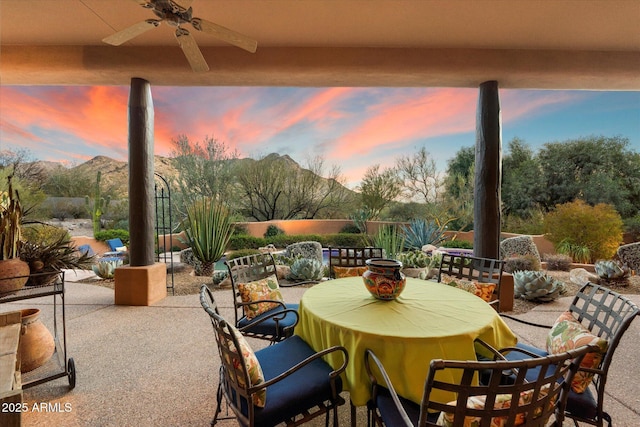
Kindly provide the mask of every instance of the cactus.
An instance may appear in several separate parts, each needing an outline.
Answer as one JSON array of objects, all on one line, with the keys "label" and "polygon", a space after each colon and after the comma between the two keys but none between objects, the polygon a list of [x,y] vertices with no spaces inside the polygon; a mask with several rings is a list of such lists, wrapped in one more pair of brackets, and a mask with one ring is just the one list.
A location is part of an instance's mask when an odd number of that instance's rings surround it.
[{"label": "cactus", "polygon": [[294,281],[319,281],[323,276],[324,271],[322,263],[315,259],[305,258],[298,258],[291,266],[291,272],[287,279]]},{"label": "cactus", "polygon": [[397,260],[403,264],[403,267],[410,268],[424,268],[432,266],[432,260],[430,256],[421,251],[417,250],[412,250],[414,251],[402,252],[397,255]]},{"label": "cactus", "polygon": [[566,293],[566,288],[564,283],[556,280],[542,271],[517,271],[513,273],[514,285],[514,297],[527,300],[543,302],[549,302],[554,300]]},{"label": "cactus", "polygon": [[115,269],[123,264],[123,261],[120,259],[105,259],[100,261],[92,266],[94,273],[99,277],[103,279],[109,279],[113,278],[115,273]]},{"label": "cactus", "polygon": [[628,279],[630,275],[630,269],[618,261],[610,260],[598,260],[594,265],[595,272],[600,277],[600,284],[605,285],[618,285],[625,286],[629,284]]},{"label": "cactus", "polygon": [[101,218],[104,214],[111,200],[109,195],[105,198],[101,197],[101,191],[100,187],[101,179],[101,171],[97,172],[96,182],[94,190],[93,200],[91,200],[89,196],[85,196],[85,204],[87,211],[91,216],[94,236],[101,230]]}]

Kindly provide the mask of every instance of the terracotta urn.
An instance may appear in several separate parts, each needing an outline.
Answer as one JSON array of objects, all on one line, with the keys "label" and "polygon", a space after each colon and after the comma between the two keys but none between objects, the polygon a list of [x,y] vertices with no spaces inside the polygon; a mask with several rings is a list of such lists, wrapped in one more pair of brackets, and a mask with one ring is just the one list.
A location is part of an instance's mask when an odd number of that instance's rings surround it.
[{"label": "terracotta urn", "polygon": [[401,271],[402,267],[402,263],[396,260],[379,258],[374,258],[366,261],[367,269],[362,277],[366,288],[375,298],[388,301],[396,299],[404,289],[407,280]]},{"label": "terracotta urn", "polygon": [[13,258],[0,261],[0,294],[17,291],[23,287],[28,280],[30,272],[29,265],[25,262],[18,258]]},{"label": "terracotta urn", "polygon": [[55,343],[52,335],[45,325],[41,322],[39,309],[21,309],[22,317],[22,334],[19,348],[21,363],[21,372],[23,373],[31,371],[43,365],[50,359],[54,352],[55,348]]}]

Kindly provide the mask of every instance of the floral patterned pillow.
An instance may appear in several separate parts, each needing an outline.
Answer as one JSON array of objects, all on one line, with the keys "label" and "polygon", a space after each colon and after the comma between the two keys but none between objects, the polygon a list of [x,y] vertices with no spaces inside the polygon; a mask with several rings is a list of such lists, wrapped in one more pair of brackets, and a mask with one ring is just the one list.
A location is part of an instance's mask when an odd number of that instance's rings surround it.
[{"label": "floral patterned pillow", "polygon": [[453,277],[446,274],[441,274],[441,283],[461,289],[473,294],[481,298],[487,302],[491,302],[494,291],[496,287],[496,284],[490,283],[481,283]]},{"label": "floral patterned pillow", "polygon": [[[494,409],[505,409],[510,407],[512,396],[511,394],[502,394],[495,397]],[[486,395],[468,397],[467,407],[475,409],[484,409],[485,405]],[[454,413],[441,412],[437,422],[438,425],[448,427],[454,426]],[[531,403],[533,394],[533,390],[528,390],[520,393],[519,401],[519,405],[523,405]],[[466,416],[464,422],[464,427],[474,427],[480,425],[481,417]],[[491,419],[490,427],[506,427],[507,417],[495,417]],[[527,412],[523,412],[516,415],[514,426],[525,424]],[[548,385],[541,388],[539,396],[539,399],[544,398],[548,392],[549,387]],[[540,411],[538,407],[537,412],[534,412],[533,419],[540,418]],[[456,405],[456,400],[448,403],[450,405]],[[542,425],[546,425],[548,420],[545,421]],[[553,406],[555,402],[549,403]]]},{"label": "floral patterned pillow", "polygon": [[333,267],[334,274],[336,279],[340,278],[353,277],[362,276],[367,270],[367,266],[344,267],[338,267]]},{"label": "floral patterned pillow", "polygon": [[[236,338],[242,354],[248,375],[249,376],[250,386],[256,386],[265,382],[264,375],[259,362],[254,352],[244,337],[236,328],[229,324],[228,326]],[[253,404],[258,407],[264,408],[266,401],[266,387],[253,395]],[[237,377],[239,385],[242,387],[246,387],[243,375],[238,375]],[[232,352],[237,353],[237,351],[233,342],[229,340],[228,345]],[[235,357],[231,363],[237,370],[239,366],[239,361]],[[229,357],[227,353],[225,357]]]},{"label": "floral patterned pillow", "polygon": [[[571,312],[568,311],[561,314],[557,319],[547,337],[547,352],[552,353],[559,353],[563,352],[586,345],[596,345],[600,350],[587,353],[583,359],[580,366],[582,368],[593,369],[599,366],[604,353],[606,353],[608,346],[608,341],[593,334],[573,316]],[[576,373],[571,386],[574,392],[579,393],[583,393],[591,382],[594,374],[580,370]]]},{"label": "floral patterned pillow", "polygon": [[260,301],[269,300],[284,301],[279,289],[277,278],[275,274],[259,280],[246,283],[242,283],[238,284],[238,288],[242,302],[246,303],[250,302],[255,303],[243,306],[245,315],[247,319],[252,319],[268,311],[280,306],[280,304],[273,302],[260,303]]}]

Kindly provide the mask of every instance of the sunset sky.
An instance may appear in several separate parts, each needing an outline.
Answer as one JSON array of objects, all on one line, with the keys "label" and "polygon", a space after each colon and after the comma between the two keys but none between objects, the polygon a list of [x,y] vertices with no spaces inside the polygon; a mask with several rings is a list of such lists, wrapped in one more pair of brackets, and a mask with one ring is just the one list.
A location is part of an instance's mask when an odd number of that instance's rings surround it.
[{"label": "sunset sky", "polygon": [[[315,88],[235,87],[151,87],[155,109],[155,154],[168,156],[172,150],[171,140],[182,134],[187,135],[191,141],[200,141],[206,136],[212,136],[237,149],[242,157],[257,157],[271,153],[287,154],[302,164],[309,155],[323,155],[327,165],[339,165],[350,186],[355,187],[369,165],[392,166],[398,156],[411,154],[423,146],[435,159],[441,171],[460,148],[475,144],[475,118],[478,90],[445,88]],[[100,154],[127,161],[127,119],[128,87],[50,87],[0,86],[0,150],[26,148],[38,159],[79,164]],[[640,151],[640,92],[500,90],[503,127],[503,150],[515,136],[536,149],[546,142],[562,141],[591,135],[618,136],[629,138],[632,150]]]}]

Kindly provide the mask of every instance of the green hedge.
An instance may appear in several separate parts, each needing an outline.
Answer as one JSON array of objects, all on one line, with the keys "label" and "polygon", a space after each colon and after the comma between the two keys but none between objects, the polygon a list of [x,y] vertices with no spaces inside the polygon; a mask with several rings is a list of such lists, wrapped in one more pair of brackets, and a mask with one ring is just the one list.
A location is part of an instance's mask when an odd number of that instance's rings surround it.
[{"label": "green hedge", "polygon": [[94,238],[99,241],[104,241],[117,238],[121,239],[124,245],[128,245],[129,241],[129,231],[122,229],[108,229],[110,230],[105,230],[95,233]]},{"label": "green hedge", "polygon": [[361,234],[335,233],[336,234],[316,235],[318,234],[288,235],[282,234],[265,238],[249,236],[250,235],[237,235],[231,236],[227,250],[256,249],[272,244],[278,248],[284,248],[290,244],[307,241],[317,241],[324,247],[330,246],[337,247],[353,247],[366,246],[366,236]]}]

